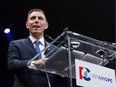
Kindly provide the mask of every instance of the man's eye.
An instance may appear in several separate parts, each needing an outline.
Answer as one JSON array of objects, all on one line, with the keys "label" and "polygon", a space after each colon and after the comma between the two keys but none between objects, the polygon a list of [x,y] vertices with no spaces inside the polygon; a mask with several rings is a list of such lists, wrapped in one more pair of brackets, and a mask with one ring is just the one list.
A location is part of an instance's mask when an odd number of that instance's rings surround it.
[{"label": "man's eye", "polygon": [[31,17],[30,20],[36,19],[36,17]]},{"label": "man's eye", "polygon": [[38,18],[39,20],[43,20],[43,18],[41,17]]}]

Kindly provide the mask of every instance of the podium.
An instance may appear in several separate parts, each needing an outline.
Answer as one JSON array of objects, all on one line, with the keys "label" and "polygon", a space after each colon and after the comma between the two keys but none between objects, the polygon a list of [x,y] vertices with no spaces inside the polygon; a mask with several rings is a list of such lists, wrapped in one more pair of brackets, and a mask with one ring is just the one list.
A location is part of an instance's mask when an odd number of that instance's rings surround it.
[{"label": "podium", "polygon": [[[100,66],[104,66],[108,64],[109,62],[110,61],[115,60],[116,56],[116,47],[111,44],[89,37],[82,35],[68,30],[63,32],[50,43],[50,45],[45,48],[44,51],[46,51],[50,46],[54,45],[58,48],[54,49],[45,56],[47,56],[54,51],[55,51],[48,59],[48,60],[44,62],[44,64],[41,68],[37,69],[40,70],[44,72],[50,73],[62,76],[62,77],[66,77],[70,78],[70,87],[72,87],[72,78],[76,79],[75,64],[75,59],[81,60],[84,61],[95,64]],[[38,53],[31,61],[39,55]]]}]

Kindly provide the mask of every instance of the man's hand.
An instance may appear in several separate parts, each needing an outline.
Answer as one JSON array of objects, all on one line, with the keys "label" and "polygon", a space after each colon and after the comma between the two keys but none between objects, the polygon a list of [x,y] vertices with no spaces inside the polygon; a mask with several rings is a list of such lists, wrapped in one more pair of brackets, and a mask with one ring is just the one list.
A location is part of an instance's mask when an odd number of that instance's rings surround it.
[{"label": "man's hand", "polygon": [[43,67],[44,62],[49,58],[44,58],[40,60],[36,60],[34,64],[37,68],[41,68],[42,65]]}]

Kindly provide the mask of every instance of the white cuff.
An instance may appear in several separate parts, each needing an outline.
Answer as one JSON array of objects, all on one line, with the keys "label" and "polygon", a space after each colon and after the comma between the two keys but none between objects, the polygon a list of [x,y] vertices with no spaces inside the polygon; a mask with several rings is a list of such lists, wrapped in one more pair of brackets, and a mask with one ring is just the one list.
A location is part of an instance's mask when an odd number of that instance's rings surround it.
[{"label": "white cuff", "polygon": [[36,70],[37,69],[35,65],[35,61],[32,61],[27,67],[30,69],[35,69]]}]

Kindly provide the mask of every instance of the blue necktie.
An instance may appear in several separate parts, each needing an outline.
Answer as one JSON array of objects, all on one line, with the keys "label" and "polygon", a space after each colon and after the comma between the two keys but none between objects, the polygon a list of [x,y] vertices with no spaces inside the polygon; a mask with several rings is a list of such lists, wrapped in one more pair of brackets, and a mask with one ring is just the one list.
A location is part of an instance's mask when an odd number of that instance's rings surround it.
[{"label": "blue necktie", "polygon": [[[37,53],[40,53],[41,52],[39,46],[41,43],[41,42],[37,40],[35,43],[35,48]],[[38,59],[41,59],[42,57],[41,53],[38,57]]]}]

